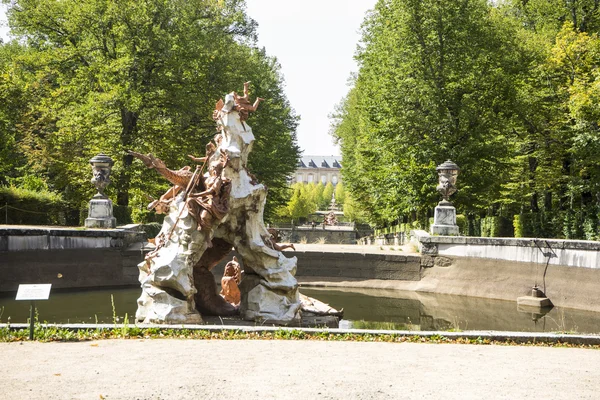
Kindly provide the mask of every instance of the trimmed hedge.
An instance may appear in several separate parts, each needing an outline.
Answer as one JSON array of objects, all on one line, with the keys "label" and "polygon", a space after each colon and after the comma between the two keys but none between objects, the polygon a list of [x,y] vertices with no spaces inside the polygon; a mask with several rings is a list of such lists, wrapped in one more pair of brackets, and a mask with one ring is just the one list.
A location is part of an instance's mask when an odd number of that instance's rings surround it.
[{"label": "trimmed hedge", "polygon": [[141,224],[140,226],[141,230],[145,233],[149,239],[155,238],[158,235],[163,225],[157,222],[151,222],[153,223]]},{"label": "trimmed hedge", "polygon": [[135,223],[141,224],[156,223],[162,224],[165,215],[156,213],[154,210],[148,210],[145,208],[140,208],[136,207],[131,209],[131,220]]},{"label": "trimmed hedge", "polygon": [[501,216],[493,216],[491,217],[486,217],[481,219],[481,237],[513,237],[514,235],[513,221]]},{"label": "trimmed hedge", "polygon": [[514,216],[513,223],[515,231],[515,237],[563,238],[567,239],[598,240],[600,237],[600,231],[598,215],[592,210],[586,214],[579,210],[563,210],[563,211],[527,213],[522,213]]},{"label": "trimmed hedge", "polygon": [[0,188],[0,220],[2,223],[19,225],[66,225],[66,219],[67,205],[59,194],[41,190],[37,191],[13,187],[4,186]]},{"label": "trimmed hedge", "polygon": [[456,217],[456,223],[459,228],[460,235],[467,235],[468,231],[468,223],[467,219],[464,215],[460,214],[459,213]]}]

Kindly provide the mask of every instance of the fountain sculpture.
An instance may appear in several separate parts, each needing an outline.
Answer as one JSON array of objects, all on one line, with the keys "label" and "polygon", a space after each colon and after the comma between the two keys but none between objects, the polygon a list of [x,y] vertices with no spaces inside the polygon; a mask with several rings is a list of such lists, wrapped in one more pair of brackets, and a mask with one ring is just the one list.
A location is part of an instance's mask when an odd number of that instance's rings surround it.
[{"label": "fountain sculpture", "polygon": [[[280,250],[285,247],[277,244],[263,223],[263,213],[267,190],[247,169],[247,161],[254,139],[251,127],[246,122],[250,112],[256,111],[261,98],[250,104],[248,93],[248,83],[244,83],[244,96],[231,93],[217,103],[213,115],[218,131],[213,143],[207,144],[205,157],[189,157],[199,165],[194,169],[186,167],[176,171],[168,169],[161,160],[153,156],[130,152],[170,181],[174,186],[148,206],[165,215],[162,229],[155,240],[156,247],[139,266],[142,294],[138,300],[136,321],[147,323],[199,323],[202,314],[224,316],[239,315],[246,320],[287,324],[299,323],[302,315],[302,304],[295,275],[297,261],[296,257],[287,258]],[[217,293],[216,283],[211,270],[230,253],[233,247],[241,257],[244,268],[244,276],[240,284],[241,300],[239,307],[227,301]],[[335,310],[325,307],[325,314],[334,314]]]}]

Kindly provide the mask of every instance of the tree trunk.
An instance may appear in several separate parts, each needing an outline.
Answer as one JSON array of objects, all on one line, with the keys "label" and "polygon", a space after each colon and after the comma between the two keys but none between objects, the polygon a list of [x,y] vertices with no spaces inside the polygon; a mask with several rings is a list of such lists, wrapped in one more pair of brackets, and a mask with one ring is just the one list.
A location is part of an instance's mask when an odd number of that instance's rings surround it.
[{"label": "tree trunk", "polygon": [[552,192],[550,191],[546,191],[544,197],[544,208],[545,212],[551,212],[552,210]]},{"label": "tree trunk", "polygon": [[531,192],[530,204],[530,208],[531,212],[535,213],[539,212],[538,198],[538,194],[535,187],[536,172],[538,164],[537,158],[531,156],[528,158],[529,172],[529,178],[530,176],[529,184]]},{"label": "tree trunk", "polygon": [[130,171],[130,167],[134,157],[126,153],[126,150],[130,149],[137,132],[138,115],[135,113],[122,107],[121,111],[122,131],[120,136],[123,154],[122,157],[123,168],[117,180],[117,205],[122,206],[129,206]]},{"label": "tree trunk", "polygon": [[570,196],[567,185],[564,181],[565,178],[570,178],[571,168],[571,162],[569,158],[565,156],[562,161],[562,175],[561,180],[562,182],[558,184],[559,210],[563,211],[570,208]]}]

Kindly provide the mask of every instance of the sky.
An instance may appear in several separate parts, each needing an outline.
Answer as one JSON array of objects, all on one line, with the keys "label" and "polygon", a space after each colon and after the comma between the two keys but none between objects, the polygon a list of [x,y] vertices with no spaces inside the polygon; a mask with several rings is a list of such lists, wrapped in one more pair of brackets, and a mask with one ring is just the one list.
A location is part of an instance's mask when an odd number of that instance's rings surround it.
[{"label": "sky", "polygon": [[5,40],[8,38],[8,30],[6,18],[6,5],[2,3],[0,3],[0,37]]},{"label": "sky", "polygon": [[[358,71],[353,56],[360,38],[360,27],[366,13],[375,6],[376,0],[301,0],[297,1],[267,0],[246,0],[248,15],[258,22],[258,45],[265,48],[268,54],[278,59],[285,82],[285,92],[292,106],[301,118],[297,132],[298,144],[305,155],[340,156],[340,151],[329,134],[330,122],[329,116],[348,91],[348,80],[352,72]],[[8,31],[5,16],[5,5],[0,4],[0,36],[6,39]]]}]

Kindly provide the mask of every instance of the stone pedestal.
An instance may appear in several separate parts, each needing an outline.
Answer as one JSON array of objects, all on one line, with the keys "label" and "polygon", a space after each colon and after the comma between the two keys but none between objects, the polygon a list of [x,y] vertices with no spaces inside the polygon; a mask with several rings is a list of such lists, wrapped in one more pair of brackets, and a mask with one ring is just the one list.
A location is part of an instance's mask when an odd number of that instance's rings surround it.
[{"label": "stone pedestal", "polygon": [[435,208],[434,223],[431,227],[431,234],[435,235],[450,236],[454,236],[459,235],[459,229],[456,223],[456,209],[450,204],[440,204]]},{"label": "stone pedestal", "polygon": [[85,228],[116,228],[116,220],[113,216],[113,209],[112,200],[105,198],[94,198],[90,201],[89,208],[88,217],[85,221]]},{"label": "stone pedestal", "polygon": [[549,298],[545,297],[523,296],[517,298],[517,302],[518,306],[523,307],[527,307],[531,308],[540,309],[551,307],[553,307],[553,305]]},{"label": "stone pedestal", "polygon": [[517,298],[517,303],[519,307],[533,309],[537,310],[534,312],[541,312],[540,310],[554,307],[549,298],[547,298],[543,291],[536,286],[532,288],[531,295]]}]

